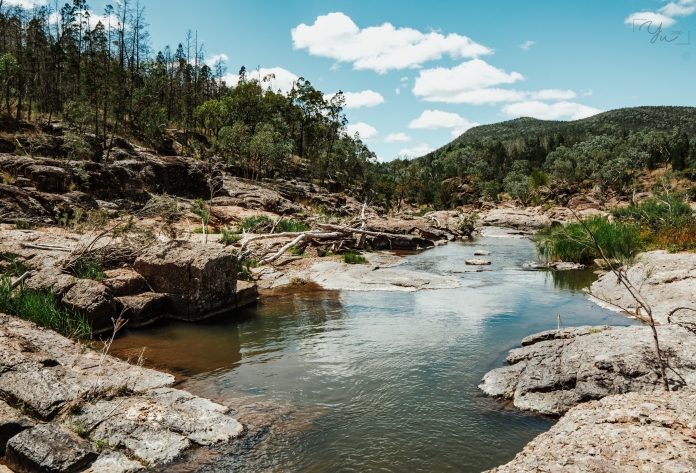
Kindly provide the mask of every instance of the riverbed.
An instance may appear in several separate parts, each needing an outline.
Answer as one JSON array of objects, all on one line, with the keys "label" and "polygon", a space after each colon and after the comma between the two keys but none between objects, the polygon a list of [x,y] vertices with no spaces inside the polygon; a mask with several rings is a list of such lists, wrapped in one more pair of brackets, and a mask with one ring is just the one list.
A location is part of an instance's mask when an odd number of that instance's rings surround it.
[{"label": "riverbed", "polygon": [[[252,451],[219,456],[205,471],[293,472],[479,472],[511,460],[527,442],[553,425],[554,420],[518,412],[504,402],[484,397],[476,387],[486,372],[503,364],[508,351],[532,333],[555,328],[560,325],[629,325],[636,322],[593,305],[582,291],[597,277],[591,271],[553,272],[531,270],[526,263],[537,258],[530,240],[490,228],[487,235],[468,242],[453,243],[410,256],[404,268],[460,278],[461,288],[406,293],[326,291],[312,284],[266,295],[256,307],[243,310],[233,318],[214,319],[202,324],[170,322],[141,330],[126,331],[114,343],[114,353],[134,357],[143,346],[148,363],[179,373],[181,388],[234,405],[236,399],[243,398],[245,403],[283,406],[283,413]],[[491,266],[476,267],[463,264],[480,249],[490,250]]]}]

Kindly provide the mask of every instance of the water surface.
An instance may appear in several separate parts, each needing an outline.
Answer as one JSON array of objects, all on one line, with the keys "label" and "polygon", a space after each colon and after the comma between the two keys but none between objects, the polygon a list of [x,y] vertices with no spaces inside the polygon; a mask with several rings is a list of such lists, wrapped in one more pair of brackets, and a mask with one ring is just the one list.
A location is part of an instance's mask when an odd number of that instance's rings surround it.
[{"label": "water surface", "polygon": [[[521,413],[500,402],[483,396],[476,387],[487,370],[504,365],[505,355],[527,335],[557,327],[559,313],[562,326],[593,324],[628,325],[634,322],[591,304],[580,289],[594,280],[591,272],[522,271],[524,263],[535,258],[535,251],[529,239],[482,237],[473,242],[450,244],[409,257],[408,268],[461,278],[462,288],[412,293],[358,293],[322,290],[310,286],[298,293],[278,293],[230,320],[213,320],[203,324],[168,323],[144,330],[130,331],[116,341],[114,349],[121,354],[134,354],[145,345],[148,361],[175,369],[186,376],[182,386],[194,393],[223,400],[241,396],[291,407],[293,414],[287,416],[287,429],[278,424],[252,452],[242,456],[224,456],[205,471],[300,472],[479,472],[511,460],[529,440],[552,427],[552,419]],[[477,249],[490,249],[492,266],[476,268],[463,265]]]}]

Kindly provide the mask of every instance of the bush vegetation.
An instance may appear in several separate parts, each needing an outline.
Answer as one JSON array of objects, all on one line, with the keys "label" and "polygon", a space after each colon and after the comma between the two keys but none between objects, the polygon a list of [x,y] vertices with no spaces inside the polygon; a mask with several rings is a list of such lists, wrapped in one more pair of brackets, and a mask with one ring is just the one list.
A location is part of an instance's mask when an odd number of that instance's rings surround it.
[{"label": "bush vegetation", "polygon": [[342,257],[343,261],[348,264],[367,264],[368,260],[362,255],[358,253],[352,251],[348,251],[344,253],[343,252]]},{"label": "bush vegetation", "polygon": [[101,281],[105,278],[105,274],[100,262],[96,259],[92,258],[85,259],[78,257],[71,269],[74,275],[79,279],[88,279],[97,281]]}]

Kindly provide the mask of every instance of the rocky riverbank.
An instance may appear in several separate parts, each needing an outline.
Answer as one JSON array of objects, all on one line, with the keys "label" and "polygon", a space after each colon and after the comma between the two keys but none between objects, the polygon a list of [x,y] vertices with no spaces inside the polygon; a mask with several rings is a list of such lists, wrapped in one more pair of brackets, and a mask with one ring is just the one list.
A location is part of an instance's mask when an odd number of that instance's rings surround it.
[{"label": "rocky riverbank", "polygon": [[6,465],[13,471],[27,472],[42,471],[57,471],[128,472],[169,469],[174,465],[195,467],[207,457],[202,450],[213,451],[231,444],[245,433],[245,428],[234,416],[233,409],[173,388],[174,379],[172,375],[126,363],[85,345],[74,342],[51,331],[11,316],[0,315],[0,452],[4,453]]}]

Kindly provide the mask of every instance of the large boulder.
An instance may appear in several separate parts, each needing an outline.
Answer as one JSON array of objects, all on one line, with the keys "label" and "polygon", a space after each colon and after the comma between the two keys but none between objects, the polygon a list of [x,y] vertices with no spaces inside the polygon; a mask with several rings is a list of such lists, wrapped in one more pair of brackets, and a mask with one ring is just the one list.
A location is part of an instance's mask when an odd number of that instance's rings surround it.
[{"label": "large boulder", "polygon": [[29,418],[21,414],[17,410],[13,409],[3,401],[0,399],[0,456],[4,456],[6,447],[8,440],[23,431],[34,426],[35,422]]},{"label": "large boulder", "polygon": [[157,292],[166,294],[170,316],[186,320],[195,320],[234,308],[236,293],[237,267],[237,259],[233,254],[221,247],[209,245],[202,245],[187,241],[171,241],[165,244],[151,247],[138,258],[134,265],[135,270],[145,278],[152,289]]},{"label": "large boulder", "polygon": [[99,456],[93,449],[90,443],[62,425],[54,423],[38,425],[22,432],[11,439],[7,444],[6,463],[14,472],[23,473],[48,472],[53,473],[69,473],[76,472],[87,466]]},{"label": "large boulder", "polygon": [[[625,273],[634,287],[639,288],[640,294],[650,307],[655,321],[661,324],[667,324],[670,312],[679,308],[696,308],[696,294],[694,290],[696,283],[696,253],[683,253],[671,254],[661,250],[642,253],[637,263]],[[611,271],[601,276],[591,287],[592,296],[602,305],[614,310],[625,311],[640,319],[647,319],[647,314],[638,305],[624,285],[617,282],[617,278]],[[672,317],[673,321],[685,321],[693,323],[696,319],[696,312],[686,309],[675,312]]]},{"label": "large boulder", "polygon": [[119,312],[124,319],[128,320],[128,326],[134,328],[142,327],[165,317],[167,297],[163,294],[147,292],[142,294],[117,297],[116,301],[120,308]]},{"label": "large boulder", "polygon": [[70,181],[70,177],[66,171],[60,167],[43,165],[39,164],[35,164],[25,168],[25,177],[31,180],[37,190],[41,192],[60,193],[66,192]]},{"label": "large boulder", "polygon": [[[495,369],[485,375],[479,387],[488,395],[514,400],[515,407],[548,415],[562,415],[576,404],[599,399],[613,394],[632,392],[650,393],[664,388],[656,358],[652,333],[650,327],[640,326],[625,327],[584,327],[546,332],[528,337],[522,342],[523,347],[511,350],[507,358],[508,366]],[[660,344],[663,355],[670,368],[667,372],[668,384],[672,390],[692,390],[696,383],[696,337],[689,331],[679,326],[670,325],[657,327]]]},{"label": "large boulder", "polygon": [[118,316],[117,309],[117,305],[110,290],[103,284],[93,280],[80,279],[70,288],[63,298],[62,303],[67,306],[74,309],[88,319],[95,333],[109,330],[113,325],[112,320]]},{"label": "large boulder", "polygon": [[541,434],[529,443],[511,462],[493,469],[487,473],[548,472],[569,473],[643,472],[647,473],[670,472],[691,472],[696,470],[696,429],[694,425],[696,414],[696,395],[692,393],[674,393],[659,392],[651,394],[632,393],[607,397],[603,399],[574,407],[548,432]]},{"label": "large boulder", "polygon": [[146,292],[149,290],[146,280],[137,272],[127,268],[120,268],[112,270],[105,271],[106,278],[102,283],[110,289],[114,297],[118,297],[129,296]]}]

